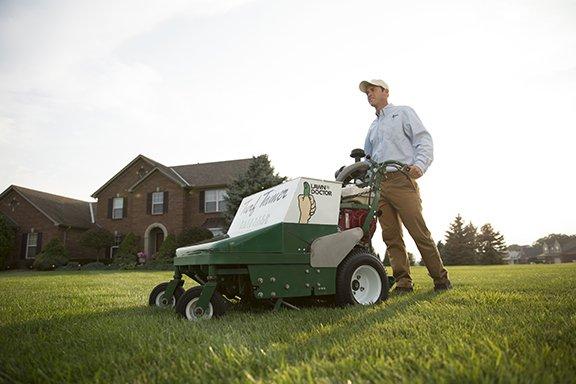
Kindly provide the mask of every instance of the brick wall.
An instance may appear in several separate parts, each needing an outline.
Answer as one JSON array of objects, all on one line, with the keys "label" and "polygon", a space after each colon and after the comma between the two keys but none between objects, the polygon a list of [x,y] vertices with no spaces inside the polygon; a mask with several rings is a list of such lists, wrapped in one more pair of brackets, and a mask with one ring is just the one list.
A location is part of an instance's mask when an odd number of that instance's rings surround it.
[{"label": "brick wall", "polygon": [[[41,247],[44,247],[48,242],[54,238],[63,239],[63,231],[58,227],[42,213],[41,213],[17,193],[12,190],[0,200],[0,211],[5,215],[11,218],[18,226],[16,233],[16,248],[8,260],[8,264],[12,266],[18,264],[18,266],[30,265],[34,260],[25,259],[22,249],[23,235],[30,233],[33,228],[35,233],[42,233]],[[17,203],[13,210],[10,204],[14,198]]]}]

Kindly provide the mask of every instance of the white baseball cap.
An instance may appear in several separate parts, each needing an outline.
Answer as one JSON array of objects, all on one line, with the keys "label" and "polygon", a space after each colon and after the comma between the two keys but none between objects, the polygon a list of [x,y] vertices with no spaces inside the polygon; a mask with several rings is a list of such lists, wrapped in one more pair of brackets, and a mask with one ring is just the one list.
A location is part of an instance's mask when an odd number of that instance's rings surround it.
[{"label": "white baseball cap", "polygon": [[374,79],[372,80],[367,80],[361,81],[359,85],[359,89],[364,93],[366,93],[368,85],[373,85],[381,87],[387,90],[389,90],[387,83],[380,79]]}]

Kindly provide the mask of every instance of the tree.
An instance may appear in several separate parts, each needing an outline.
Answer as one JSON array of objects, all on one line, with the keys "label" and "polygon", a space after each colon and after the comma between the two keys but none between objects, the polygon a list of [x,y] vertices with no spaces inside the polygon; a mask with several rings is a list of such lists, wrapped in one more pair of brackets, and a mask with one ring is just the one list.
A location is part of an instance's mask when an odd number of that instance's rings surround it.
[{"label": "tree", "polygon": [[81,246],[95,250],[97,260],[98,262],[103,249],[104,251],[114,244],[114,235],[106,229],[102,228],[94,228],[85,232],[80,239],[79,243]]},{"label": "tree", "polygon": [[414,254],[410,252],[407,252],[407,254],[409,261],[410,266],[414,266],[416,263]]},{"label": "tree", "polygon": [[59,239],[55,238],[50,240],[46,246],[40,254],[36,255],[35,259],[33,263],[33,268],[40,270],[50,270],[60,266],[64,266],[68,261],[68,252],[65,248],[62,242]]},{"label": "tree", "polygon": [[274,170],[266,154],[253,158],[247,171],[239,176],[230,183],[226,191],[227,195],[225,199],[227,209],[225,213],[226,226],[230,225],[238,209],[243,198],[279,184],[287,179],[278,175]]},{"label": "tree", "polygon": [[479,260],[480,264],[502,264],[504,263],[503,259],[507,250],[504,238],[499,232],[495,231],[490,224],[486,224],[481,227],[478,237],[479,255]]},{"label": "tree", "polygon": [[157,259],[168,259],[166,260],[172,259],[175,255],[175,251],[178,247],[176,237],[170,233],[164,240],[161,245],[157,255]]},{"label": "tree", "polygon": [[386,266],[391,266],[390,257],[389,251],[387,250],[386,249],[385,254],[383,261],[383,264]]},{"label": "tree", "polygon": [[13,228],[9,224],[7,219],[0,213],[0,270],[4,269],[6,265],[6,261],[9,254],[13,251],[15,244],[15,232]]},{"label": "tree", "polygon": [[576,235],[556,234],[550,234],[546,236],[541,238],[540,238],[534,242],[533,246],[536,246],[540,248],[538,249],[542,249],[544,243],[548,243],[553,242],[556,240],[561,244],[571,240],[576,240]]},{"label": "tree", "polygon": [[197,243],[201,241],[207,240],[213,238],[213,233],[209,230],[205,228],[197,227],[191,227],[181,232],[178,237],[176,242],[178,247],[182,247],[192,245]]},{"label": "tree", "polygon": [[123,239],[118,248],[117,254],[115,255],[113,263],[123,268],[133,268],[137,263],[138,244],[138,240],[137,236],[133,233],[128,233]]},{"label": "tree", "polygon": [[468,265],[476,263],[476,229],[470,222],[466,227],[460,214],[458,214],[454,221],[450,226],[450,229],[446,232],[445,241],[442,248],[442,253],[444,264],[449,265]]},{"label": "tree", "polygon": [[462,258],[463,260],[463,264],[469,265],[478,263],[478,243],[477,239],[478,233],[477,228],[470,222],[464,229],[464,237],[466,248],[466,253],[465,251]]}]

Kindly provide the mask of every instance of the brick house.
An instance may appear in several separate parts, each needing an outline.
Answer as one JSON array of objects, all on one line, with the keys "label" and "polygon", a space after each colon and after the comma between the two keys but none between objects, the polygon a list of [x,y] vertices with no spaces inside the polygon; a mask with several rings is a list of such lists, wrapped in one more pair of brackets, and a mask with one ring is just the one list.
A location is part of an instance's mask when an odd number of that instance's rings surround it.
[{"label": "brick house", "polygon": [[[203,227],[212,231],[215,235],[223,232],[224,221],[222,212],[226,209],[224,202],[226,186],[235,178],[247,170],[252,159],[246,159],[175,166],[166,166],[140,154],[91,195],[98,200],[95,218],[97,224],[113,233],[119,243],[123,235],[132,232],[139,238],[141,249],[149,256],[158,251],[164,239],[170,234],[177,235],[184,230],[191,227]],[[116,246],[110,250],[109,257],[113,256]]]},{"label": "brick house", "polygon": [[[59,238],[68,250],[72,259],[94,259],[98,256],[112,257],[124,235],[132,232],[139,238],[141,250],[150,256],[158,251],[164,239],[170,234],[177,235],[185,229],[193,227],[203,227],[212,231],[215,235],[223,232],[224,222],[223,218],[225,190],[228,184],[239,175],[247,171],[252,159],[245,159],[168,167],[144,156],[139,155],[91,195],[99,202],[87,202],[12,185],[0,194],[0,212],[15,232],[16,242],[14,249],[7,262],[10,267],[22,267],[31,265],[36,254],[40,253],[43,245],[54,238]],[[79,239],[86,230],[95,226],[105,228],[116,236],[116,245],[106,251],[106,255],[100,255],[79,245]]]},{"label": "brick house", "polygon": [[0,194],[0,214],[4,216],[14,231],[16,238],[12,253],[8,256],[7,263],[9,267],[23,267],[31,265],[36,254],[40,253],[44,244],[55,238],[60,239],[74,258],[92,258],[96,256],[92,251],[79,246],[78,241],[83,233],[94,225],[94,214],[95,204],[13,185]]}]

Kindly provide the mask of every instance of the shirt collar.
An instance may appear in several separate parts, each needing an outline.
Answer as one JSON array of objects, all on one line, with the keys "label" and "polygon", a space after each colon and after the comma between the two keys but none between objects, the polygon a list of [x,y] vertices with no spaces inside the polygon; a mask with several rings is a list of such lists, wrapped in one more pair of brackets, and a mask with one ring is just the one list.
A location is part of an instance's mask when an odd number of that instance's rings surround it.
[{"label": "shirt collar", "polygon": [[377,110],[376,114],[378,117],[383,116],[385,116],[388,111],[389,113],[389,109],[394,105],[389,103],[384,107],[378,111]]}]

